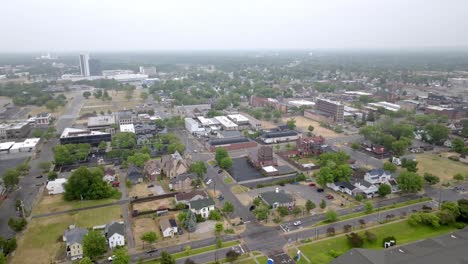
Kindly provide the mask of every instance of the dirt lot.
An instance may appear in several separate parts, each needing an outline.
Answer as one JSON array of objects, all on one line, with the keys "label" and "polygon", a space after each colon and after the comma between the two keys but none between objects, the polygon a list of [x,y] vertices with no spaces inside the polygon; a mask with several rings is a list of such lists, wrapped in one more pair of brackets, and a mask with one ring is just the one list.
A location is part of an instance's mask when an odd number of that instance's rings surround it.
[{"label": "dirt lot", "polygon": [[[314,128],[313,134],[320,135],[326,138],[331,138],[338,137],[341,135],[329,129],[321,127],[319,123],[316,121],[306,118],[302,116],[295,116],[296,123],[297,129],[303,132],[307,132],[308,130],[309,125],[312,125]],[[290,118],[284,118],[283,117],[282,122],[286,123]]]},{"label": "dirt lot", "polygon": [[141,203],[137,203],[133,204],[133,209],[136,210],[141,211],[145,211],[156,210],[162,208],[168,208],[173,207],[174,203],[175,205],[175,200],[172,198],[166,198],[168,199],[164,199],[147,202]]},{"label": "dirt lot", "polygon": [[130,197],[138,196],[139,197],[145,197],[151,194],[150,188],[146,187],[149,185],[145,183],[134,184],[129,190],[128,195]]},{"label": "dirt lot", "polygon": [[263,129],[268,129],[275,128],[280,124],[276,124],[270,121],[260,120],[256,119],[250,115],[246,113],[243,112],[239,114],[241,114],[254,121],[257,122],[261,123]]},{"label": "dirt lot", "polygon": [[135,239],[135,243],[137,247],[139,247],[143,246],[143,243],[140,238],[143,234],[147,232],[152,231],[156,232],[158,235],[158,237],[161,237],[160,231],[156,221],[154,220],[150,217],[140,217],[135,219],[134,218],[132,228],[133,226],[133,232]]},{"label": "dirt lot", "polygon": [[65,201],[62,194],[54,195],[49,195],[45,192],[42,197],[38,204],[34,207],[33,214],[34,215],[55,212],[67,210],[71,209],[87,207],[91,206],[104,204],[111,203],[116,201],[116,199],[91,200],[77,201]]},{"label": "dirt lot", "polygon": [[140,95],[143,90],[139,89],[134,91],[133,98],[128,101],[125,97],[125,91],[109,91],[109,95],[112,97],[112,101],[104,101],[100,99],[97,99],[92,96],[89,99],[85,100],[85,103],[82,108],[80,114],[81,115],[95,111],[98,113],[102,111],[106,113],[109,109],[114,112],[119,110],[135,108],[138,105],[142,105],[144,101],[140,99]]},{"label": "dirt lot", "polygon": [[464,174],[468,173],[468,165],[463,164],[463,163],[450,160],[446,157],[456,154],[454,153],[443,153],[439,155],[431,153],[426,153],[422,154],[417,154],[416,159],[418,162],[418,174],[422,175],[425,173],[430,173],[440,177],[442,183],[446,181],[452,180],[455,174],[460,173]]},{"label": "dirt lot", "polygon": [[29,223],[26,230],[18,239],[18,247],[10,263],[27,264],[45,264],[54,263],[58,260],[62,261],[65,257],[65,243],[61,240],[63,233],[69,225],[74,224],[79,227],[86,228],[92,228],[93,226],[106,224],[111,221],[120,221],[121,209],[119,205],[109,207],[87,210],[74,213],[48,217],[46,218],[32,219]]}]

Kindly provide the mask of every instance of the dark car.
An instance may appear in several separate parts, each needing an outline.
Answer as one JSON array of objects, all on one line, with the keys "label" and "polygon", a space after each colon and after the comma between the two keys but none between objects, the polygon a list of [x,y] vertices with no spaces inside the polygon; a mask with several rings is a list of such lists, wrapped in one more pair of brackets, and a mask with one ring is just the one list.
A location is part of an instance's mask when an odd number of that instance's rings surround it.
[{"label": "dark car", "polygon": [[38,175],[40,176],[36,176],[36,178],[43,178],[43,175]]},{"label": "dark car", "polygon": [[223,172],[223,170],[221,169],[219,170],[218,171],[219,174]]},{"label": "dark car", "polygon": [[145,252],[148,254],[154,253],[158,251],[158,249],[152,249],[150,250]]},{"label": "dark car", "polygon": [[224,200],[224,197],[220,195],[219,197],[218,195],[218,200],[220,201]]},{"label": "dark car", "polygon": [[330,195],[326,195],[326,198],[330,200],[334,199],[334,197],[333,196],[329,194]]},{"label": "dark car", "polygon": [[314,183],[309,183],[310,188],[311,187],[315,187],[317,185]]},{"label": "dark car", "polygon": [[324,189],[322,188],[317,188],[317,192],[324,192]]}]

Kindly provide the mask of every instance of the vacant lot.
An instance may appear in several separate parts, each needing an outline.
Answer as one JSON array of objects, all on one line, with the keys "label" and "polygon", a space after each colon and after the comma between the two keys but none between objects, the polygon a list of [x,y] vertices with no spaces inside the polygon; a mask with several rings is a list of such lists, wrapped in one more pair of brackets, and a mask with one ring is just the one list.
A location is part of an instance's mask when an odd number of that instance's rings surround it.
[{"label": "vacant lot", "polygon": [[142,183],[137,183],[139,184],[131,185],[133,186],[129,189],[128,196],[131,197],[137,196],[140,197],[145,197],[149,195],[153,194],[150,189],[150,188],[146,187],[148,186],[148,184]]},{"label": "vacant lot", "polygon": [[137,247],[143,246],[143,241],[140,239],[143,234],[147,232],[153,231],[157,233],[159,238],[161,238],[161,236],[157,222],[150,217],[140,217],[135,219],[134,218],[132,228],[133,226],[133,231],[135,239],[135,243]]},{"label": "vacant lot", "polygon": [[[341,135],[331,130],[326,128],[320,127],[320,124],[316,121],[306,118],[302,116],[295,116],[296,123],[297,129],[303,132],[308,132],[308,128],[311,124],[314,128],[313,133],[316,135],[320,135],[326,138],[340,137]],[[283,118],[281,122],[285,123],[291,118]]]},{"label": "vacant lot", "polygon": [[145,102],[139,98],[142,91],[141,89],[139,90],[134,90],[133,98],[129,100],[125,98],[126,91],[109,91],[109,95],[112,97],[112,101],[104,101],[100,99],[97,99],[92,96],[84,101],[85,102],[81,110],[80,115],[87,113],[91,113],[95,111],[99,113],[102,111],[106,113],[108,112],[108,110],[115,112],[116,111],[127,109],[134,109],[137,105],[141,105]]},{"label": "vacant lot", "polygon": [[263,129],[268,129],[275,128],[280,124],[275,124],[274,122],[262,120],[259,120],[246,113],[242,112],[241,114],[245,116],[251,120],[257,123],[261,123],[262,130]]},{"label": "vacant lot", "polygon": [[119,222],[121,214],[121,210],[120,206],[114,206],[110,207],[82,211],[70,214],[66,214],[36,219],[32,219],[29,223],[27,228],[23,235],[18,239],[18,248],[16,251],[11,263],[26,264],[43,264],[55,263],[55,260],[64,258],[65,245],[62,241],[63,232],[67,229],[69,225],[75,224],[77,227],[88,228],[98,225],[102,225],[114,220]]},{"label": "vacant lot", "polygon": [[65,201],[62,194],[52,195],[44,194],[41,199],[39,203],[35,206],[33,211],[33,215],[43,214],[48,213],[61,211],[98,205],[106,204],[114,202],[118,200],[113,198],[109,199],[97,200],[72,201]]},{"label": "vacant lot", "polygon": [[452,180],[453,176],[458,173],[464,173],[468,172],[468,166],[460,162],[452,161],[445,157],[442,153],[440,157],[438,154],[427,153],[419,154],[415,157],[418,162],[418,172],[421,176],[425,173],[431,173],[441,178],[441,182]]},{"label": "vacant lot", "polygon": [[[436,229],[426,226],[420,226],[412,227],[406,222],[398,222],[374,228],[369,230],[377,236],[377,240],[373,243],[365,242],[362,248],[378,249],[382,249],[382,239],[387,236],[395,236],[396,240],[399,245],[447,233],[455,229],[454,227],[442,226]],[[351,249],[346,237],[347,236],[339,236],[339,237],[327,239],[314,243],[299,247],[303,254],[310,259],[311,263],[322,264],[328,263],[333,260],[329,253],[332,249],[336,252],[343,253]],[[296,251],[294,250],[290,250],[290,256],[294,256]],[[303,258],[297,263],[309,263]],[[358,232],[362,237],[364,232]]]},{"label": "vacant lot", "polygon": [[175,204],[175,200],[172,198],[166,198],[168,199],[164,199],[152,201],[141,203],[137,203],[133,204],[133,208],[134,210],[143,211],[147,211],[161,209],[171,208]]}]

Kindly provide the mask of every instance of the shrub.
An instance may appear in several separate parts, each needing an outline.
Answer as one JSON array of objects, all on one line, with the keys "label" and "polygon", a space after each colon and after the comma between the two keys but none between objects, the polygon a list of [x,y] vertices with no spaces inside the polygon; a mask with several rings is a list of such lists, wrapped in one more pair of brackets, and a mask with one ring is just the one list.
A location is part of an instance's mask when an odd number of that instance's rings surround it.
[{"label": "shrub", "polygon": [[327,228],[327,232],[326,230],[328,236],[334,236],[335,234],[335,228],[331,227]]},{"label": "shrub", "polygon": [[331,249],[327,252],[328,254],[329,255],[334,258],[336,258],[342,255],[342,253],[338,251],[336,251],[332,249]]},{"label": "shrub", "polygon": [[456,222],[454,225],[454,227],[458,229],[462,229],[465,228],[466,224],[462,222]]},{"label": "shrub", "polygon": [[14,231],[19,232],[23,230],[27,224],[27,222],[25,218],[21,217],[22,218],[16,218],[18,219],[13,218],[9,218],[8,223],[9,227],[14,230]]},{"label": "shrub", "polygon": [[360,193],[358,193],[355,197],[355,199],[359,202],[361,202],[364,198],[364,196]]},{"label": "shrub", "polygon": [[372,243],[376,241],[377,240],[377,236],[373,233],[369,231],[367,231],[365,232],[366,240],[371,243]]},{"label": "shrub", "polygon": [[425,178],[423,179],[431,185],[434,185],[440,182],[440,178],[439,177],[429,173],[425,173],[423,177]]},{"label": "shrub", "polygon": [[282,206],[280,207],[279,208],[278,206],[277,211],[281,217],[283,217],[289,215],[289,212],[287,208]]},{"label": "shrub", "polygon": [[330,223],[332,222],[336,222],[338,219],[338,215],[335,210],[330,210],[326,212],[325,217],[326,221]]},{"label": "shrub", "polygon": [[364,240],[356,233],[353,232],[348,235],[346,235],[347,237],[348,243],[353,247],[362,247],[363,243],[364,245]]},{"label": "shrub", "polygon": [[215,220],[217,221],[222,219],[220,218],[222,218],[220,213],[218,212],[220,211],[214,210],[210,212],[209,215],[208,219],[211,220]]},{"label": "shrub", "polygon": [[352,229],[352,225],[347,224],[342,228],[344,228],[344,232],[347,233],[351,231]]},{"label": "shrub", "polygon": [[239,258],[239,253],[237,253],[237,252],[233,250],[228,250],[230,251],[226,252],[226,259],[228,262],[232,262],[236,260],[237,260],[238,256]]}]

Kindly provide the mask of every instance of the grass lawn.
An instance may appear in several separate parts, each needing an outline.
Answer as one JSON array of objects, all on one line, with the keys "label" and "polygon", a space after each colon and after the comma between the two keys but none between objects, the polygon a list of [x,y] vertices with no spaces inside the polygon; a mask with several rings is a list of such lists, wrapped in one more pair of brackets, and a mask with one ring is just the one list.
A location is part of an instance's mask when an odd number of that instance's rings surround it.
[{"label": "grass lawn", "polygon": [[[382,249],[382,239],[387,236],[395,236],[399,245],[440,235],[455,230],[455,228],[450,226],[441,226],[440,228],[436,229],[426,226],[418,226],[414,227],[409,225],[406,220],[402,222],[396,222],[369,229],[372,232],[377,236],[377,241],[373,243],[365,242],[362,248],[375,249]],[[323,264],[328,263],[334,258],[327,253],[331,250],[338,252],[344,253],[352,248],[347,241],[346,236],[339,236],[334,238],[326,239],[299,247],[302,253],[315,264]],[[295,249],[290,249],[289,252],[290,256],[295,256]],[[308,263],[304,257],[298,263]],[[363,235],[365,231],[362,231],[358,234]]]},{"label": "grass lawn", "polygon": [[64,231],[68,228],[69,225],[74,224],[78,227],[89,228],[98,225],[102,225],[114,220],[120,220],[121,212],[120,206],[109,206],[111,207],[93,209],[67,214],[35,219],[30,221],[25,232],[18,240],[18,247],[12,260],[11,263],[26,264],[42,264],[55,263],[55,259],[64,257],[64,244],[61,239]]},{"label": "grass lawn", "polygon": [[440,158],[439,155],[435,154],[427,153],[422,154],[417,154],[416,159],[418,162],[418,174],[422,175],[425,173],[430,173],[439,177],[440,177],[442,183],[445,181],[452,180],[454,175],[458,173],[466,173],[468,170],[468,165],[463,164],[463,163],[450,160],[443,155],[442,154]]},{"label": "grass lawn", "polygon": [[[212,245],[210,246],[205,247],[189,250],[191,251],[187,254],[186,252],[181,252],[173,254],[171,255],[176,259],[183,258],[191,256],[208,252],[216,250],[216,245]],[[228,242],[223,242],[222,247],[222,248],[231,247],[239,244],[239,241],[230,241]],[[145,262],[143,263],[148,264],[159,264],[160,262],[158,259],[157,260],[153,260]]]},{"label": "grass lawn", "polygon": [[234,182],[231,176],[224,174],[224,180],[223,180],[225,184],[230,184]]},{"label": "grass lawn", "polygon": [[241,185],[236,185],[232,187],[231,190],[234,194],[240,194],[246,192],[250,191],[249,190],[249,188]]},{"label": "grass lawn", "polygon": [[65,201],[62,194],[56,195],[50,195],[44,194],[40,202],[34,207],[32,215],[36,215],[41,214],[55,212],[86,207],[105,204],[111,203],[117,201],[118,199],[113,198],[98,200],[71,201]]},{"label": "grass lawn", "polygon": [[[380,210],[374,209],[373,213],[382,212],[411,205],[431,200],[431,198],[427,197],[423,197],[425,198],[421,198],[408,201],[394,204],[382,207],[380,207]],[[354,218],[360,217],[366,215],[368,215],[364,212],[357,212],[355,213],[349,214],[342,216],[339,217],[338,222],[348,220]],[[313,225],[314,227],[323,225],[328,224],[330,222],[322,221]]]}]

